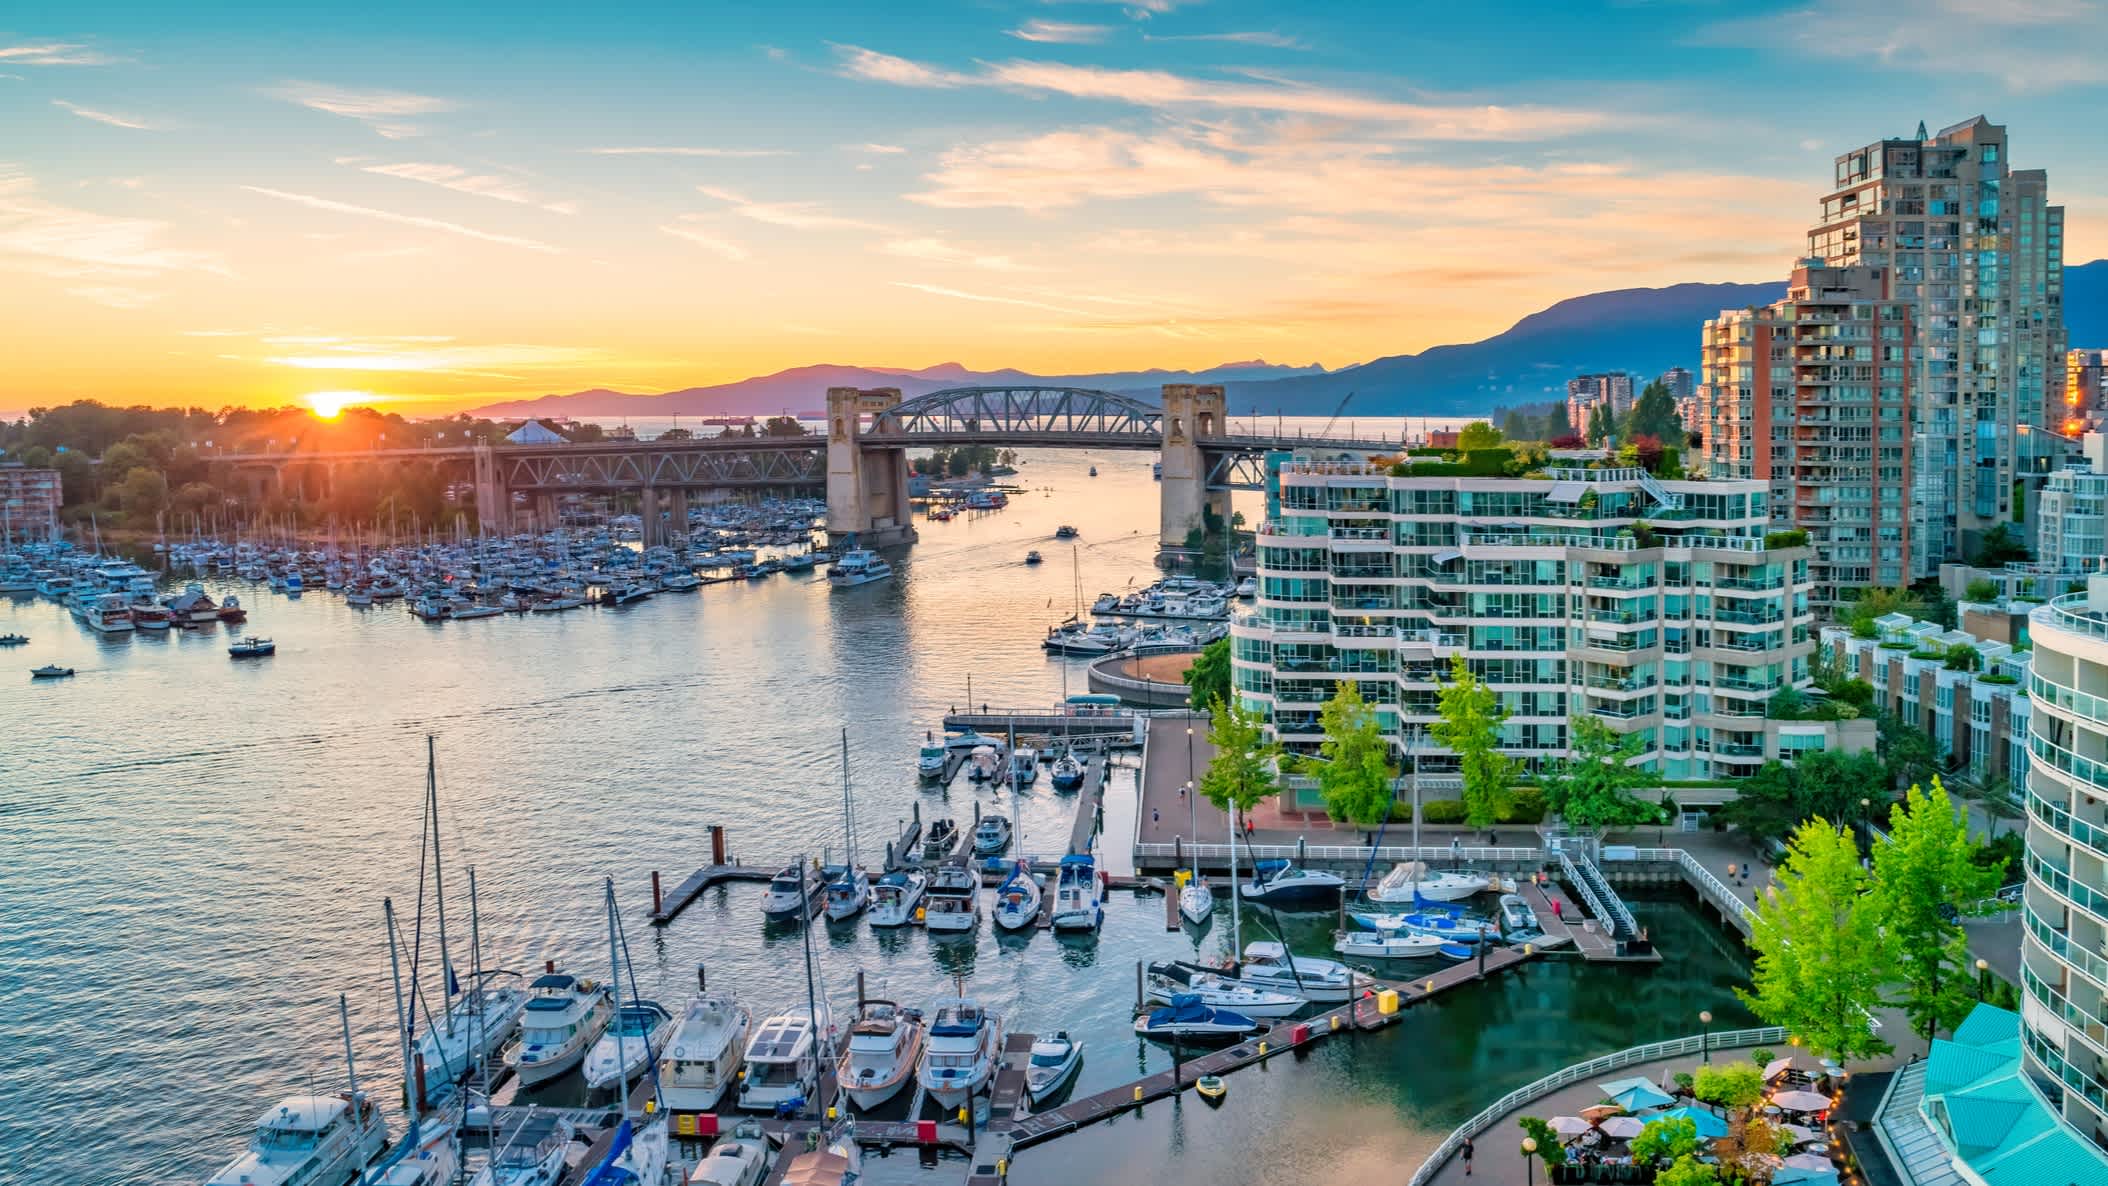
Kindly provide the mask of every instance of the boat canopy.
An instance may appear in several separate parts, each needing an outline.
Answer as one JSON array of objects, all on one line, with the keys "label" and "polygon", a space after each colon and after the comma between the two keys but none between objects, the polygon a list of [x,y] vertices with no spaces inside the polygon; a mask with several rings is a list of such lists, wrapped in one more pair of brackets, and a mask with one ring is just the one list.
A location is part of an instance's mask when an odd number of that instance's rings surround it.
[{"label": "boat canopy", "polygon": [[1267,873],[1285,870],[1290,867],[1290,861],[1283,858],[1267,858],[1256,861],[1254,867],[1256,873]]},{"label": "boat canopy", "polygon": [[1071,854],[1061,858],[1059,864],[1064,867],[1095,866],[1095,859],[1087,854]]},{"label": "boat canopy", "polygon": [[1214,1013],[1197,994],[1175,994],[1168,1006],[1152,1011],[1149,1020],[1149,1026],[1154,1027],[1172,1024],[1186,1024],[1213,1021]]},{"label": "boat canopy", "polygon": [[568,974],[556,973],[548,973],[532,981],[531,988],[538,990],[566,991],[571,989],[576,983],[576,979]]},{"label": "boat canopy", "polygon": [[882,875],[877,884],[883,886],[905,886],[908,882],[908,875],[904,872],[897,871]]}]

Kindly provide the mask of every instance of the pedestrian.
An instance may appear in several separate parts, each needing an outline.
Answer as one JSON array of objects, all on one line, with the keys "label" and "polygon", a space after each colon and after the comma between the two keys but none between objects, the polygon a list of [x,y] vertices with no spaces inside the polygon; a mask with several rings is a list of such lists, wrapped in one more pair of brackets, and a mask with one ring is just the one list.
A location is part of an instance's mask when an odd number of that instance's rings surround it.
[{"label": "pedestrian", "polygon": [[1467,1137],[1462,1146],[1461,1154],[1465,1167],[1465,1176],[1469,1177],[1472,1173],[1472,1165],[1475,1152],[1475,1147],[1471,1138]]},{"label": "pedestrian", "polygon": [[1451,843],[1451,851],[1453,858],[1459,854],[1460,844],[1460,838],[1453,835]]},{"label": "pedestrian", "polygon": [[1152,807],[1152,825],[1160,823],[1160,813],[1158,809]]}]

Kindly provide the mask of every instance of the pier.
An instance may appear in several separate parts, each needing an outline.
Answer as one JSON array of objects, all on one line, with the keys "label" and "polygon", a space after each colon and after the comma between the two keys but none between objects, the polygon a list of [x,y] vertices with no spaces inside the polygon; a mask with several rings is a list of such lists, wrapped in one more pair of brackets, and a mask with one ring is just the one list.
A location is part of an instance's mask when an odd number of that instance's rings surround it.
[{"label": "pier", "polygon": [[978,712],[968,705],[968,712],[948,712],[942,722],[946,732],[971,731],[998,738],[1012,733],[1050,737],[1061,735],[1102,740],[1115,745],[1139,745],[1147,717],[1130,709],[1098,709],[1085,712],[1068,712],[1059,707],[989,709],[985,706]]}]

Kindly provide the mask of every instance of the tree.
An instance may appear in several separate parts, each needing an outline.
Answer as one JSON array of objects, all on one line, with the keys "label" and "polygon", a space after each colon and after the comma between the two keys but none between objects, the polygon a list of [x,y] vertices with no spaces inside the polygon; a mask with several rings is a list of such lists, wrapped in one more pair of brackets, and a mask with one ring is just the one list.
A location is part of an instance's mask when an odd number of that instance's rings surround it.
[{"label": "tree", "polygon": [[807,435],[807,429],[794,417],[786,415],[770,416],[763,424],[762,435],[772,437],[791,437]]},{"label": "tree", "polygon": [[1715,1166],[1698,1160],[1695,1156],[1686,1155],[1679,1158],[1666,1169],[1662,1170],[1654,1179],[1656,1186],[1714,1186],[1719,1181]]},{"label": "tree", "polygon": [[1736,995],[1767,1023],[1790,1028],[1815,1054],[1843,1059],[1875,1056],[1893,1049],[1870,1028],[1871,1010],[1883,1004],[1883,989],[1893,966],[1891,944],[1880,929],[1879,911],[1861,898],[1868,885],[1854,840],[1842,829],[1819,817],[1801,826],[1790,840],[1786,858],[1771,894],[1758,904],[1750,942],[1757,954],[1751,990],[1736,989]]},{"label": "tree", "polygon": [[1941,758],[1936,741],[1930,733],[1910,722],[1884,712],[1877,719],[1877,751],[1885,760],[1888,776],[1885,789],[1892,793],[1894,787],[1917,784],[1932,779],[1940,770]]},{"label": "tree", "polygon": [[1862,812],[1858,802],[1873,790],[1884,804],[1889,795],[1875,790],[1883,786],[1887,775],[1881,756],[1871,750],[1852,754],[1826,750],[1801,755],[1793,766],[1771,760],[1737,787],[1737,797],[1715,810],[1716,817],[1739,828],[1756,841],[1783,840],[1805,821],[1818,816],[1838,820],[1857,819]]},{"label": "tree", "polygon": [[1846,624],[1855,628],[1864,621],[1870,628],[1875,618],[1898,612],[1914,617],[1920,617],[1928,612],[1924,602],[1907,589],[1889,588],[1867,588],[1854,600],[1840,610],[1840,617]]},{"label": "tree", "polygon": [[1566,1165],[1567,1157],[1562,1139],[1546,1120],[1535,1117],[1524,1117],[1519,1119],[1519,1126],[1527,1138],[1535,1141],[1535,1156],[1539,1157],[1548,1171]]},{"label": "tree", "polygon": [[1486,421],[1473,421],[1460,430],[1458,438],[1458,448],[1462,451],[1484,450],[1498,447],[1503,441],[1502,433]]},{"label": "tree", "polygon": [[1960,908],[1990,896],[2000,884],[2004,866],[1981,867],[1972,858],[1977,845],[1969,837],[1965,820],[1937,778],[1929,795],[1913,784],[1890,818],[1890,834],[1876,842],[1873,853],[1874,880],[1871,901],[1878,921],[1893,944],[1905,991],[1895,1003],[1904,1009],[1914,1028],[1929,1041],[1942,1029],[1952,1030],[1976,1003],[1969,954],[1959,915]]},{"label": "tree", "polygon": [[1648,1121],[1637,1135],[1632,1138],[1629,1147],[1634,1160],[1641,1163],[1658,1163],[1670,1162],[1698,1153],[1699,1143],[1695,1121],[1687,1116],[1663,1116]]},{"label": "tree", "polygon": [[1278,744],[1266,741],[1262,715],[1241,705],[1238,701],[1217,698],[1212,706],[1209,738],[1215,753],[1199,783],[1199,792],[1219,808],[1235,807],[1239,813],[1249,813],[1253,807],[1278,791],[1274,761],[1279,752]]},{"label": "tree", "polygon": [[166,479],[157,470],[141,465],[128,472],[117,488],[118,502],[134,526],[145,526],[166,506],[168,494]]},{"label": "tree", "polygon": [[1595,717],[1583,715],[1572,718],[1569,728],[1570,756],[1543,782],[1547,805],[1575,829],[1592,830],[1652,823],[1660,818],[1660,806],[1638,798],[1632,791],[1652,780],[1648,769],[1628,764],[1641,753],[1643,738],[1638,734],[1620,735]]},{"label": "tree", "polygon": [[2014,561],[2025,561],[2031,557],[2031,553],[2024,540],[2004,523],[1999,523],[1984,533],[1979,540],[1979,549],[1970,562],[1973,566],[1981,568],[1995,568]]},{"label": "tree", "polygon": [[1553,441],[1574,435],[1574,427],[1570,422],[1567,404],[1563,401],[1555,400],[1550,405],[1546,414],[1545,435],[1547,440]]},{"label": "tree", "polygon": [[1682,440],[1683,427],[1674,396],[1665,385],[1657,381],[1647,384],[1633,406],[1626,427],[1626,438],[1630,441],[1642,436],[1651,436],[1660,441]]},{"label": "tree", "polygon": [[1974,647],[1963,643],[1957,643],[1947,649],[1943,665],[1950,670],[1966,672],[1974,672],[1981,669],[1983,660],[1981,652]]},{"label": "tree", "polygon": [[1389,745],[1375,711],[1365,701],[1356,682],[1342,680],[1319,714],[1325,736],[1316,759],[1305,758],[1300,769],[1315,779],[1330,816],[1363,827],[1371,827],[1387,819],[1394,790],[1395,771],[1389,760]]},{"label": "tree", "polygon": [[1430,728],[1434,740],[1459,756],[1467,824],[1473,828],[1484,828],[1496,823],[1511,805],[1509,783],[1516,763],[1498,748],[1500,729],[1509,714],[1492,688],[1472,674],[1461,653],[1452,658],[1451,678],[1439,692],[1439,712],[1442,719]]},{"label": "tree", "polygon": [[1584,435],[1588,444],[1592,445],[1602,443],[1612,436],[1614,427],[1612,418],[1607,403],[1598,403],[1593,406]]},{"label": "tree", "polygon": [[1978,578],[1968,582],[1965,588],[1963,600],[1974,602],[1992,602],[1998,599],[1998,587],[1996,583],[1986,578]]},{"label": "tree", "polygon": [[1509,409],[1501,419],[1500,432],[1504,439],[1517,441],[1535,439],[1528,415],[1520,409]]},{"label": "tree", "polygon": [[1695,1074],[1693,1095],[1700,1100],[1736,1110],[1746,1109],[1763,1098],[1765,1089],[1761,1068],[1749,1060],[1702,1065]]},{"label": "tree", "polygon": [[1206,712],[1214,703],[1228,700],[1232,694],[1231,683],[1232,669],[1229,638],[1225,637],[1204,646],[1182,677],[1189,687],[1189,707]]},{"label": "tree", "polygon": [[1650,434],[1636,434],[1630,437],[1628,447],[1633,451],[1633,459],[1637,465],[1652,473],[1657,473],[1661,468],[1666,452],[1660,437]]}]

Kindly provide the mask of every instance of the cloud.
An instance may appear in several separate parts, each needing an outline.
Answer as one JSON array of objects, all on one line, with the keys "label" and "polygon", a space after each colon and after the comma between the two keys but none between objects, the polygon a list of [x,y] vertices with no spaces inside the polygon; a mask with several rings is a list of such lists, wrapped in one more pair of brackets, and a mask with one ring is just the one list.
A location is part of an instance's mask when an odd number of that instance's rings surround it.
[{"label": "cloud", "polygon": [[613,156],[669,156],[737,159],[795,155],[788,149],[735,149],[715,147],[680,146],[619,146],[615,147],[596,147],[582,150],[590,154]]},{"label": "cloud", "polygon": [[892,155],[903,154],[909,151],[904,147],[895,145],[879,143],[866,143],[861,145],[849,146],[849,150],[876,155]]},{"label": "cloud", "polygon": [[884,254],[930,262],[961,265],[996,271],[1013,271],[1026,270],[1009,256],[968,250],[934,237],[915,237],[890,240],[879,245],[877,249]]},{"label": "cloud", "polygon": [[[569,215],[577,212],[578,206],[573,202],[553,202],[536,195],[510,179],[491,174],[477,174],[458,166],[442,163],[405,162],[364,165],[362,171],[436,186],[454,191],[511,203],[534,206],[551,212]],[[340,158],[338,163],[353,163],[357,158]]]},{"label": "cloud", "polygon": [[1980,5],[1970,0],[1932,0],[1931,11],[1903,16],[1894,6],[1872,0],[1820,0],[1802,9],[1716,23],[1701,29],[1693,38],[1698,45],[1767,49],[1786,54],[1833,60],[1866,61],[1891,69],[1944,78],[1974,76],[1994,78],[2014,93],[2039,92],[2071,87],[2098,87],[2103,81],[2098,46],[2108,39],[2108,9],[2075,0],[2026,0]]},{"label": "cloud", "polygon": [[[703,228],[684,221],[680,224],[659,226],[661,231],[696,245],[734,262],[746,260],[750,257],[750,251],[735,241],[717,235]],[[685,220],[695,216],[684,216]]]},{"label": "cloud", "polygon": [[159,241],[168,224],[148,219],[108,216],[51,203],[37,196],[34,179],[0,163],[0,255],[17,256],[32,269],[51,276],[137,278],[172,272],[229,273],[224,260],[216,253],[167,247]]},{"label": "cloud", "polygon": [[903,281],[892,281],[893,285],[933,295],[972,302],[1000,304],[1030,308],[1077,316],[1089,316],[1084,311],[1026,299],[965,291],[941,286]]},{"label": "cloud", "polygon": [[907,59],[856,46],[834,45],[842,58],[841,69],[845,76],[896,85],[923,88],[948,88],[974,84],[980,80],[972,76],[926,66]]},{"label": "cloud", "polygon": [[1112,26],[1063,22],[1034,19],[1006,32],[1008,36],[1031,42],[1065,44],[1095,44],[1106,39],[1113,31]]},{"label": "cloud", "polygon": [[757,222],[799,230],[863,230],[891,233],[890,228],[870,221],[832,214],[818,202],[757,202],[725,187],[697,186],[698,191],[706,196],[731,205],[731,213]]},{"label": "cloud", "polygon": [[410,117],[452,111],[456,104],[446,99],[407,92],[381,89],[361,90],[316,83],[294,81],[285,83],[267,92],[275,97],[315,110],[360,121],[386,139],[402,139],[421,135],[424,131],[419,125],[403,122]]},{"label": "cloud", "polygon": [[140,118],[110,113],[82,107],[61,99],[53,99],[53,105],[83,118],[121,128],[136,130],[153,130],[154,126]]},{"label": "cloud", "polygon": [[111,64],[119,59],[90,48],[81,43],[27,43],[12,45],[0,45],[0,62],[22,65],[79,66],[91,66]]},{"label": "cloud", "polygon": [[1214,42],[1231,43],[1283,49],[1303,50],[1311,48],[1299,39],[1272,31],[1232,31],[1213,33],[1174,35],[1158,35],[1144,34],[1144,40],[1155,42]]},{"label": "cloud", "polygon": [[131,287],[115,285],[93,285],[68,288],[68,293],[108,307],[127,310],[142,308],[160,299],[158,294]]},{"label": "cloud", "polygon": [[365,207],[310,195],[288,192],[259,186],[243,185],[242,189],[272,198],[321,210],[355,215],[459,236],[549,254],[560,253],[560,248],[536,240],[484,231],[457,223]]}]

